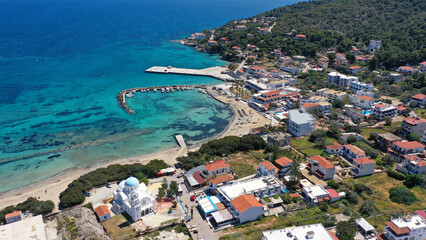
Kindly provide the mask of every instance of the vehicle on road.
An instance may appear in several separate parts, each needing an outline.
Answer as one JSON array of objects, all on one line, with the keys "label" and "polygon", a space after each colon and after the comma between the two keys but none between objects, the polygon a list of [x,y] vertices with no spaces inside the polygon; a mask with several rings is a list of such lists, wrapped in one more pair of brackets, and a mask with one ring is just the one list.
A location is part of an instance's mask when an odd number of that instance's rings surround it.
[{"label": "vehicle on road", "polygon": [[180,178],[184,176],[186,172],[184,171],[180,172],[177,176],[177,178]]}]

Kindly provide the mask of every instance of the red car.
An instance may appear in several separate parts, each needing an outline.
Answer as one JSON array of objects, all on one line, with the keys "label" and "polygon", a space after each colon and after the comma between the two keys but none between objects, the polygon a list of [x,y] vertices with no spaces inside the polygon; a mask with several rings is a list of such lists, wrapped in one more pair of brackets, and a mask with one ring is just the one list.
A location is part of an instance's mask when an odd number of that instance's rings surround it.
[{"label": "red car", "polygon": [[190,199],[190,201],[194,201],[195,200],[195,196],[191,196]]}]

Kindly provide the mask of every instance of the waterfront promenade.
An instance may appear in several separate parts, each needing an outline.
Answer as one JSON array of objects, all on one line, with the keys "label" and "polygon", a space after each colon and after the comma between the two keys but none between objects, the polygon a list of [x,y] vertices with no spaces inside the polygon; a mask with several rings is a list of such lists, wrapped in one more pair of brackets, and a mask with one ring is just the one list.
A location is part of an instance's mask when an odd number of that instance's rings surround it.
[{"label": "waterfront promenade", "polygon": [[228,68],[219,66],[202,69],[194,69],[178,68],[170,67],[154,66],[144,71],[148,73],[177,74],[187,75],[206,76],[211,77],[224,81],[233,81],[236,79],[235,78],[227,74]]}]

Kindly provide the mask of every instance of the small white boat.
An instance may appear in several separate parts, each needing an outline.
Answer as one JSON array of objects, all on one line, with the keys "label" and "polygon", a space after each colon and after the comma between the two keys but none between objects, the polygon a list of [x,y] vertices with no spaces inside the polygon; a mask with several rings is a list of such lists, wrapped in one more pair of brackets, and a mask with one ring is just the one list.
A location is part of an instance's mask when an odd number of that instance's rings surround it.
[{"label": "small white boat", "polygon": [[155,92],[157,92],[157,89],[155,88],[152,90]]},{"label": "small white boat", "polygon": [[166,91],[169,92],[171,90],[168,88],[166,88]]},{"label": "small white boat", "polygon": [[175,91],[174,88],[171,88],[171,92],[174,92]]},{"label": "small white boat", "polygon": [[163,89],[162,87],[161,92],[164,93],[165,91],[164,87]]},{"label": "small white boat", "polygon": [[132,93],[128,93],[127,92],[126,97],[130,98],[134,96],[133,95]]}]

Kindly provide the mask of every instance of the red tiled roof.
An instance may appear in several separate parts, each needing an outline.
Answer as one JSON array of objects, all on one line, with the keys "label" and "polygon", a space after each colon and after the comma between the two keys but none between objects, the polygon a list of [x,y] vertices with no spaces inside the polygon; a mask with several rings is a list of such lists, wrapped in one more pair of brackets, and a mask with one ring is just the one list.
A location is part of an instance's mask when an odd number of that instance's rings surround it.
[{"label": "red tiled roof", "polygon": [[421,63],[419,64],[421,65],[426,65],[426,61],[425,61]]},{"label": "red tiled roof", "polygon": [[406,142],[397,141],[393,143],[395,144],[393,145],[396,145],[400,147],[400,148],[407,149],[411,149],[424,147],[426,146],[416,141]]},{"label": "red tiled roof", "polygon": [[21,215],[21,211],[16,211],[5,215],[6,220],[8,218],[14,217],[20,215]]},{"label": "red tiled roof", "polygon": [[374,98],[366,96],[358,96],[358,98],[368,101],[373,101],[374,99]]},{"label": "red tiled roof", "polygon": [[327,149],[334,150],[338,149],[343,148],[343,145],[340,144],[336,142],[333,142],[332,145],[330,145],[326,146]]},{"label": "red tiled roof", "polygon": [[406,108],[402,106],[397,106],[398,111],[402,111],[406,110]]},{"label": "red tiled roof", "polygon": [[374,105],[376,108],[384,108],[387,106],[384,104],[378,104]]},{"label": "red tiled roof", "polygon": [[316,107],[320,105],[316,103],[315,103],[306,103],[301,106],[304,108]]},{"label": "red tiled roof", "polygon": [[290,194],[291,198],[301,198],[301,196],[297,193],[292,193]]},{"label": "red tiled roof", "polygon": [[361,158],[357,158],[353,160],[355,161],[359,164],[361,165],[365,164],[369,164],[376,163],[374,160],[369,157],[363,157]]},{"label": "red tiled roof", "polygon": [[426,166],[426,161],[422,160],[418,161],[416,165],[418,165],[420,167]]},{"label": "red tiled roof", "polygon": [[225,168],[230,166],[230,164],[229,164],[224,160],[219,160],[217,161],[216,161],[212,163],[204,165],[205,168],[209,171],[213,171],[219,169]]},{"label": "red tiled roof", "polygon": [[319,155],[315,155],[317,156],[313,156],[309,157],[314,161],[317,161],[321,167],[323,167],[325,169],[331,169],[335,167],[327,160],[321,156]]},{"label": "red tiled roof", "polygon": [[398,68],[402,70],[414,71],[414,68],[407,66],[402,66]]},{"label": "red tiled roof", "polygon": [[400,228],[394,223],[392,221],[388,221],[387,223],[386,221],[386,224],[392,231],[398,235],[406,234],[411,232],[411,231],[408,227],[404,227]]},{"label": "red tiled roof", "polygon": [[340,195],[333,189],[326,189],[326,191],[330,194],[328,195],[332,198],[340,198]]},{"label": "red tiled roof", "polygon": [[415,95],[414,95],[410,98],[419,99],[417,100],[422,100],[426,99],[426,95],[422,94],[417,94]]},{"label": "red tiled roof", "polygon": [[307,37],[305,36],[307,35],[299,34],[297,35],[296,36],[296,37],[303,38]]},{"label": "red tiled roof", "polygon": [[352,152],[359,156],[364,155],[366,155],[364,151],[358,147],[350,144],[347,144],[343,146],[345,147]]},{"label": "red tiled roof", "polygon": [[264,69],[264,67],[257,66],[253,66],[249,68],[253,69],[258,70]]},{"label": "red tiled roof", "polygon": [[254,196],[250,195],[242,195],[238,197],[232,200],[231,199],[231,203],[236,209],[239,213],[243,212],[246,210],[251,208],[252,207],[263,207],[263,206]]},{"label": "red tiled roof", "polygon": [[282,90],[274,90],[276,91],[271,91],[262,93],[262,95],[270,96],[280,94]]},{"label": "red tiled roof", "polygon": [[259,164],[263,166],[269,171],[270,170],[274,170],[278,169],[270,162],[268,161],[264,161]]},{"label": "red tiled roof", "polygon": [[416,214],[420,216],[424,219],[426,220],[426,210],[416,210],[415,213]]},{"label": "red tiled roof", "polygon": [[105,215],[108,214],[110,214],[110,210],[106,207],[108,206],[102,205],[96,208],[95,209],[96,212],[99,218],[100,218]]},{"label": "red tiled roof", "polygon": [[349,67],[350,70],[352,70],[360,68],[360,66],[353,66]]},{"label": "red tiled roof", "polygon": [[215,185],[228,181],[234,180],[234,179],[233,175],[229,174],[224,174],[226,175],[222,175],[210,180],[211,183]]},{"label": "red tiled roof", "polygon": [[200,184],[202,184],[206,182],[206,181],[201,175],[201,171],[197,171],[193,173],[193,178]]},{"label": "red tiled roof", "polygon": [[422,118],[414,117],[410,117],[406,118],[402,121],[405,122],[411,125],[416,125],[423,122],[426,122],[426,120]]},{"label": "red tiled roof", "polygon": [[282,157],[280,158],[275,160],[275,163],[282,167],[283,167],[287,165],[292,163],[293,161],[290,159],[286,157]]},{"label": "red tiled roof", "polygon": [[333,233],[335,232],[329,231],[328,230],[329,235],[334,239],[332,240],[339,240],[339,238]]},{"label": "red tiled roof", "polygon": [[412,161],[416,161],[421,159],[416,155],[404,155],[404,158],[409,160]]}]

